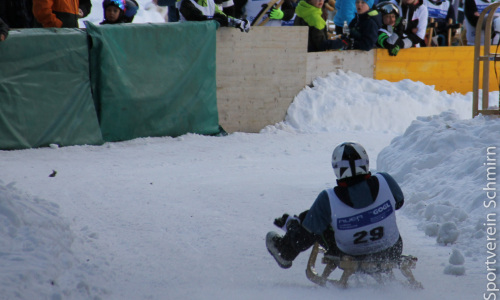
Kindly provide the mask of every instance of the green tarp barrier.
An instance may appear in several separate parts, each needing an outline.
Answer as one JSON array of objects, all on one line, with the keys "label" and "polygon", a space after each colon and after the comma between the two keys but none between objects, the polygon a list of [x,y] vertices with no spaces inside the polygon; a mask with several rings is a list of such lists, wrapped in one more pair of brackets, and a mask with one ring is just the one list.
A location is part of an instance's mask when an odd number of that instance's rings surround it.
[{"label": "green tarp barrier", "polygon": [[25,29],[23,30],[11,31],[6,41],[0,43],[0,149],[19,149],[46,146],[50,144],[57,144],[62,146],[88,144],[99,144],[103,142],[91,93],[89,76],[87,35],[79,29]]},{"label": "green tarp barrier", "polygon": [[87,32],[91,38],[90,60],[92,85],[103,138],[107,141],[119,141],[148,136],[178,136],[186,133],[215,134],[219,132],[217,103],[216,98],[216,35],[217,23],[213,21],[157,24],[124,24],[99,26],[85,21]]}]

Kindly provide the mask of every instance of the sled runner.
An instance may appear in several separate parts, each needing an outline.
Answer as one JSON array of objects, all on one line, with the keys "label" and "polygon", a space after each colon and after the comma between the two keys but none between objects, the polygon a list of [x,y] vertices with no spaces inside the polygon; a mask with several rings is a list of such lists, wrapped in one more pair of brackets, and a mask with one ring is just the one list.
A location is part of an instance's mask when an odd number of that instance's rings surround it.
[{"label": "sled runner", "polygon": [[[328,283],[340,287],[344,288],[348,286],[348,280],[350,276],[356,273],[362,273],[370,275],[379,283],[383,283],[382,275],[387,274],[391,277],[393,276],[392,269],[399,269],[403,275],[408,281],[409,286],[413,288],[419,289],[423,288],[422,284],[415,279],[411,270],[416,267],[417,258],[409,255],[403,255],[397,259],[387,261],[357,260],[353,257],[349,256],[342,256],[344,257],[324,255],[322,261],[325,267],[321,275],[315,270],[315,265],[319,252],[325,253],[324,249],[316,242],[313,247],[307,264],[306,275],[309,280],[318,285],[324,286]],[[327,278],[337,267],[343,271],[340,279],[336,280]]]}]

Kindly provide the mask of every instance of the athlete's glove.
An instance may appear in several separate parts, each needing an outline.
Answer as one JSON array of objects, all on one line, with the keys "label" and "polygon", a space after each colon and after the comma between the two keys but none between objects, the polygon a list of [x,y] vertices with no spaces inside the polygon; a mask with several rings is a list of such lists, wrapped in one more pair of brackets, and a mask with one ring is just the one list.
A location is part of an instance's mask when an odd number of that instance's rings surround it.
[{"label": "athlete's glove", "polygon": [[269,15],[270,19],[281,20],[282,20],[284,16],[284,13],[281,9],[277,8],[272,8],[272,9]]},{"label": "athlete's glove", "polygon": [[239,19],[229,18],[228,21],[228,25],[233,27],[238,28],[242,31],[240,32],[249,32],[250,28],[250,23],[248,20],[244,19]]}]

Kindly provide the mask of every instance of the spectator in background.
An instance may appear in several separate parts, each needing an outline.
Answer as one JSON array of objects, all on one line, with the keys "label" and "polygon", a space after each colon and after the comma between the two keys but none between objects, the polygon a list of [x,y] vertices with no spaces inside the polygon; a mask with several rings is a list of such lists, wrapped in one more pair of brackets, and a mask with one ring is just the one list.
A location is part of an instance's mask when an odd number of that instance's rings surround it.
[{"label": "spectator in background", "polygon": [[301,0],[296,9],[295,25],[300,26],[309,26],[308,45],[308,51],[313,52],[329,50],[346,50],[353,49],[369,51],[376,46],[378,35],[378,30],[381,25],[380,16],[377,11],[370,9],[374,0],[356,0],[355,4],[357,12],[354,18],[349,25],[350,35],[344,35],[334,40],[329,40],[327,33],[326,22],[324,18],[322,8],[325,0]]},{"label": "spectator in background", "polygon": [[79,11],[78,16],[79,18],[83,18],[89,15],[91,11],[92,5],[91,0],[79,0]]},{"label": "spectator in background", "polygon": [[7,38],[9,29],[9,27],[0,17],[0,42],[5,40]]},{"label": "spectator in background", "polygon": [[[464,5],[464,12],[465,16],[464,23],[466,29],[466,33],[467,45],[475,45],[476,31],[476,26],[481,12],[488,6],[495,1],[490,2],[488,1],[485,2],[480,0],[465,0]],[[497,16],[493,21],[492,28],[492,33],[497,34],[500,30],[500,20]],[[481,37],[481,45],[485,44],[484,43],[484,27],[486,23],[485,21],[482,26]],[[494,13],[498,14],[498,10]]]},{"label": "spectator in background", "polygon": [[385,1],[377,4],[376,8],[382,16],[383,24],[379,31],[377,46],[388,50],[390,56],[396,56],[400,49],[413,47],[411,40],[404,35],[404,26],[402,23],[401,8],[391,1]]},{"label": "spectator in background", "polygon": [[378,31],[382,24],[381,16],[376,9],[372,9],[375,0],[356,0],[356,15],[349,25],[351,43],[352,41],[351,49],[354,49],[368,51],[376,47],[376,44],[378,36]]},{"label": "spectator in background", "polygon": [[100,23],[101,25],[108,24],[114,24],[125,23],[125,10],[126,4],[125,0],[104,0],[103,2],[104,20]]},{"label": "spectator in background", "polygon": [[423,0],[402,0],[402,11],[405,28],[404,32],[409,39],[418,47],[421,46],[425,46],[425,37],[428,21],[428,10],[424,3],[423,5]]},{"label": "spectator in background", "polygon": [[45,28],[50,27],[63,28],[61,27],[78,28],[79,7],[78,0],[33,0],[33,13],[36,20],[35,26]]},{"label": "spectator in background", "polygon": [[250,22],[245,19],[239,19],[228,16],[221,11],[213,0],[181,0],[179,12],[181,21],[202,21],[213,20],[218,22],[220,26],[227,27],[234,27],[239,29],[243,32],[249,32],[250,28]]},{"label": "spectator in background", "polygon": [[[280,8],[273,7],[268,14],[263,17],[262,20],[269,18],[265,26],[293,26],[293,18],[295,15],[295,10],[296,4],[291,0],[284,0]],[[252,22],[257,18],[263,7],[263,5],[267,5],[270,0],[253,0],[246,2],[245,11],[245,18]]]},{"label": "spectator in background", "polygon": [[[296,15],[294,23],[295,26],[308,26],[308,52],[317,52],[335,48],[329,47],[326,23],[323,17],[323,13],[322,8],[324,4],[324,0],[301,0],[296,8]],[[343,44],[337,44],[335,50],[344,47]]]},{"label": "spectator in background", "polygon": [[32,10],[33,10],[33,5],[32,0],[0,0],[0,18],[11,28],[30,28],[34,27],[35,21]]},{"label": "spectator in background", "polygon": [[[423,0],[423,3],[427,6],[428,10],[428,26],[434,27],[434,32],[437,37],[437,45],[444,46],[448,44],[448,30],[450,29],[450,25],[454,24],[455,24],[456,20],[455,14],[455,10],[450,0]],[[451,24],[449,22],[449,20],[453,20]]]},{"label": "spectator in background", "polygon": [[295,16],[295,9],[297,5],[297,3],[293,0],[283,0],[283,5],[279,8],[272,8],[269,14],[270,22],[276,22],[276,21],[283,26],[293,25],[293,20]]},{"label": "spectator in background", "polygon": [[334,17],[333,21],[335,25],[335,30],[336,34],[342,34],[343,26],[346,21],[348,25],[352,21],[356,13],[356,9],[355,0],[336,0],[335,7],[336,9],[336,13]]},{"label": "spectator in background", "polygon": [[124,18],[126,23],[132,23],[134,18],[137,13],[137,12],[139,9],[139,4],[134,0],[125,0],[126,4],[125,11],[125,16]]},{"label": "spectator in background", "polygon": [[156,5],[164,7],[166,6],[168,9],[167,18],[168,16],[168,22],[178,22],[180,18],[178,9],[176,7],[176,0],[153,0],[153,1]]},{"label": "spectator in background", "polygon": [[227,16],[234,17],[235,15],[235,5],[233,0],[218,0],[214,2],[219,6],[219,9],[224,12]]}]

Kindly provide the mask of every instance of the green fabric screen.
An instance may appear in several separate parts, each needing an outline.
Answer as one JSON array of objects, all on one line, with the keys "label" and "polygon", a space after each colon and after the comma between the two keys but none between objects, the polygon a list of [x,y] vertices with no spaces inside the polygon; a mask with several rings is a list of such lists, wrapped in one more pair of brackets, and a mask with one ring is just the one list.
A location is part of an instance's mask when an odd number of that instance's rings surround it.
[{"label": "green fabric screen", "polygon": [[46,146],[56,144],[63,146],[89,144],[99,144],[103,142],[91,93],[88,62],[89,58],[87,36],[83,31],[76,29],[24,29],[10,31],[7,40],[0,43],[0,149],[7,150]]},{"label": "green fabric screen", "polygon": [[215,134],[219,132],[216,92],[216,36],[217,22],[211,21],[155,24],[120,24],[99,26],[85,21],[87,31],[91,38],[90,65],[93,90],[103,138],[107,141],[119,141],[148,136],[178,136],[186,133]]}]

